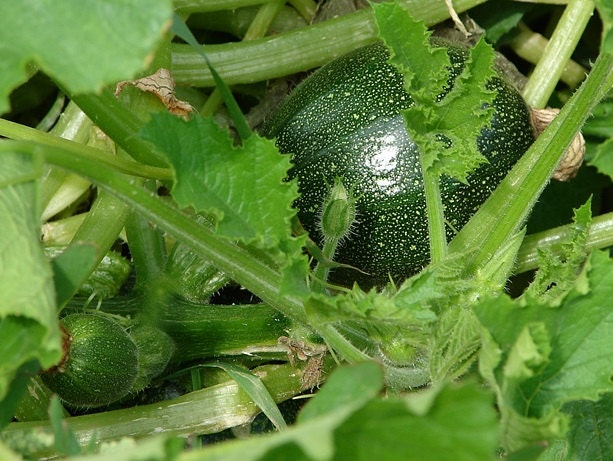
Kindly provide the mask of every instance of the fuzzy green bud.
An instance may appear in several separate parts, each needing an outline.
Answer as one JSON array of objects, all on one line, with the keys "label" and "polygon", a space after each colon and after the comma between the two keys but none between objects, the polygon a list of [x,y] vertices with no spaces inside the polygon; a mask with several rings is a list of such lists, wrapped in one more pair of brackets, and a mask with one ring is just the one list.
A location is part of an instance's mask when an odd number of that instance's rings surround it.
[{"label": "fuzzy green bud", "polygon": [[355,209],[355,200],[351,193],[347,191],[340,178],[336,178],[332,187],[323,205],[320,217],[320,227],[325,240],[330,241],[339,242],[350,234],[352,225],[355,219],[356,212]]}]

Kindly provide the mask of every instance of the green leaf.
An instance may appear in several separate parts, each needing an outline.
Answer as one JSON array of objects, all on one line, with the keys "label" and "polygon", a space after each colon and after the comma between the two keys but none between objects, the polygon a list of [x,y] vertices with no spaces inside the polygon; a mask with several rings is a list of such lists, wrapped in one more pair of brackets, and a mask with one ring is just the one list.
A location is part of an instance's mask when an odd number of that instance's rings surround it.
[{"label": "green leaf", "polygon": [[609,0],[595,0],[595,3],[601,18],[603,25],[601,48],[601,52],[606,53],[613,54],[613,6]]},{"label": "green leaf", "polygon": [[613,178],[613,133],[610,138],[598,145],[593,159],[589,161],[589,164],[597,168],[599,172],[606,175],[610,178]]},{"label": "green leaf", "polygon": [[88,278],[95,268],[97,260],[97,251],[94,245],[81,242],[70,246],[51,261],[53,269],[55,290],[56,292],[56,305],[60,308],[74,295]]},{"label": "green leaf", "polygon": [[[371,357],[384,358],[385,362],[386,384],[395,390],[412,388],[424,385],[430,378],[426,360],[429,337],[437,317],[429,303],[411,299],[410,291],[406,290],[395,295],[379,293],[375,289],[364,293],[357,285],[349,293],[333,297],[314,293],[305,301],[305,309],[312,325],[318,328],[330,324],[337,328],[354,347]],[[341,348],[335,351],[342,356],[351,361],[346,351]]]},{"label": "green leaf", "polygon": [[146,66],[151,59],[157,44],[170,24],[172,2],[168,0],[136,0],[128,2],[121,0],[110,0],[103,2],[95,0],[67,0],[59,2],[52,0],[40,0],[27,2],[8,2],[4,5],[0,17],[0,106],[0,114],[8,110],[8,95],[11,90],[26,80],[26,65],[33,64],[73,92],[80,93],[98,91],[103,85],[131,78]]},{"label": "green leaf", "polygon": [[287,429],[287,425],[277,405],[260,378],[247,370],[231,363],[226,363],[219,362],[215,363],[202,365],[205,367],[215,367],[223,369],[233,379],[234,379],[241,388],[254,402],[270,420],[278,430]]},{"label": "green leaf", "polygon": [[303,409],[297,419],[297,423],[304,423],[328,415],[344,413],[348,414],[360,408],[379,393],[383,385],[383,376],[381,367],[374,362],[367,361],[359,364],[339,368],[332,374],[323,387]]},{"label": "green leaf", "polygon": [[0,362],[0,400],[4,397],[15,373],[21,365],[32,360],[39,360],[41,367],[50,367],[60,358],[61,344],[55,304],[55,295],[51,270],[39,242],[40,227],[39,220],[37,175],[39,167],[31,156],[3,151],[0,173],[0,216],[4,217],[0,236],[0,356],[4,358]]},{"label": "green leaf", "polygon": [[438,384],[457,378],[466,372],[476,359],[480,346],[480,324],[471,310],[458,306],[457,308],[447,309],[442,313],[437,323],[431,338],[429,365],[433,383]]},{"label": "green leaf", "polygon": [[495,44],[498,40],[505,41],[505,35],[514,29],[522,19],[526,13],[530,11],[534,6],[530,4],[520,2],[504,0],[499,0],[496,5],[496,8],[491,8],[491,4],[485,4],[479,5],[471,10],[471,17],[483,29],[488,42]]},{"label": "green leaf", "polygon": [[68,456],[73,456],[78,454],[81,452],[81,448],[77,439],[71,428],[65,423],[62,404],[56,394],[51,398],[49,412],[49,418],[54,436],[55,448],[58,453]]},{"label": "green leaf", "polygon": [[390,51],[390,63],[396,67],[403,75],[405,79],[405,90],[420,104],[432,105],[439,95],[447,82],[450,63],[446,50],[441,47],[432,47],[429,41],[430,35],[423,22],[414,20],[404,6],[398,2],[392,2],[373,6],[379,34]]},{"label": "green leaf", "polygon": [[[556,448],[562,452],[566,459],[577,461],[605,461],[613,459],[613,393],[607,393],[597,402],[585,400],[571,402],[563,407],[563,412],[571,417],[569,431],[566,440],[562,440],[552,446],[554,453]],[[562,458],[553,456],[549,457],[545,456],[538,461],[557,460]]]},{"label": "green leaf", "polygon": [[613,126],[611,123],[611,118],[613,115],[613,90],[611,90],[608,95],[604,98],[595,106],[589,119],[587,119],[581,131],[584,135],[597,136],[605,138],[609,137],[613,137]]},{"label": "green leaf", "polygon": [[235,147],[227,132],[218,126],[212,119],[196,118],[186,122],[169,114],[163,113],[152,116],[152,121],[143,128],[143,136],[154,143],[167,157],[177,177],[172,190],[173,197],[181,207],[192,207],[198,212],[203,212],[213,216],[218,235],[260,249],[270,250],[279,265],[296,269],[298,277],[306,275],[306,259],[302,255],[303,238],[294,238],[291,234],[291,221],[297,212],[291,205],[298,195],[296,183],[284,181],[290,165],[289,156],[280,155],[272,141],[254,135],[245,140],[242,146]]},{"label": "green leaf", "polygon": [[569,230],[567,241],[562,243],[559,251],[555,253],[552,251],[538,250],[540,258],[539,269],[533,282],[526,291],[524,296],[538,297],[541,302],[547,302],[553,305],[558,302],[570,289],[577,285],[578,281],[577,277],[580,273],[587,256],[586,243],[591,222],[591,199],[585,204],[575,211],[574,221]]},{"label": "green leaf", "polygon": [[391,53],[390,63],[397,67],[405,79],[405,87],[415,104],[403,112],[407,129],[419,147],[423,166],[438,175],[446,174],[466,183],[466,176],[486,160],[479,152],[476,141],[481,132],[490,122],[493,112],[491,105],[496,92],[486,88],[486,84],[495,74],[493,69],[494,53],[490,46],[482,39],[471,49],[461,74],[456,78],[452,89],[441,99],[449,82],[451,64],[445,48],[431,46],[429,39],[430,34],[422,23],[414,20],[403,6],[397,3],[376,5],[375,12],[380,33]]},{"label": "green leaf", "polygon": [[567,427],[567,418],[559,411],[565,403],[581,400],[597,401],[603,393],[613,391],[611,361],[613,353],[611,324],[613,317],[609,304],[613,291],[610,281],[613,274],[613,263],[605,252],[595,252],[586,265],[585,274],[578,277],[574,287],[555,306],[530,296],[514,300],[506,296],[484,300],[475,307],[476,314],[489,333],[484,338],[480,369],[496,390],[503,421],[503,444],[513,451],[532,442],[563,435]]},{"label": "green leaf", "polygon": [[558,461],[562,460],[585,461],[607,461],[613,458],[613,393],[607,393],[598,401],[581,400],[568,403],[563,408],[564,413],[570,417],[569,429],[565,439],[558,439],[548,445],[544,453],[539,457],[537,461]]},{"label": "green leaf", "polygon": [[471,49],[469,58],[462,73],[455,81],[453,89],[439,102],[434,105],[431,101],[432,111],[426,106],[416,105],[408,109],[404,113],[407,127],[416,143],[422,148],[423,164],[425,168],[430,168],[437,174],[445,174],[466,183],[467,175],[487,160],[479,152],[476,141],[482,130],[489,124],[493,111],[489,103],[493,100],[494,92],[485,88],[486,83],[493,75],[492,67],[493,55],[491,48],[482,39]]},{"label": "green leaf", "polygon": [[498,429],[491,394],[475,384],[451,385],[438,389],[431,389],[417,395],[409,395],[405,398],[395,397],[379,397],[382,383],[381,369],[371,361],[339,368],[330,376],[328,381],[300,413],[296,424],[285,431],[262,437],[224,443],[209,447],[205,450],[191,452],[181,457],[182,461],[196,461],[221,460],[225,461],[280,460],[387,460],[452,461],[495,460]]},{"label": "green leaf", "polygon": [[30,391],[29,386],[33,376],[37,375],[40,369],[38,362],[35,359],[20,366],[10,384],[10,387],[8,391],[0,402],[0,431],[10,423],[16,415],[17,410],[24,395]]},{"label": "green leaf", "polygon": [[221,94],[225,105],[233,121],[240,138],[244,140],[251,136],[251,130],[232,92],[215,69],[205,52],[184,22],[176,13],[173,17],[172,31],[192,47],[204,60],[215,82],[216,87]]},{"label": "green leaf", "polygon": [[409,303],[404,294],[408,292],[403,291],[401,296],[396,297],[379,293],[374,289],[368,292],[363,291],[357,285],[348,293],[334,297],[314,294],[306,303],[307,312],[317,324],[351,321],[368,330],[371,336],[379,337],[391,328],[395,332],[399,329],[414,327],[419,330],[429,323],[435,320],[436,316],[427,304],[415,303]]},{"label": "green leaf", "polygon": [[413,401],[416,397],[411,395],[404,399],[375,400],[353,415],[335,432],[338,459],[441,461],[455,461],[494,460],[498,441],[498,427],[491,394],[473,384],[464,384],[459,386],[447,386],[441,389],[432,389],[425,391],[428,403],[426,407],[417,406]]},{"label": "green leaf", "polygon": [[586,122],[582,130],[583,135],[588,137],[588,143],[593,142],[599,142],[594,148],[588,144],[588,152],[594,152],[591,158],[587,158],[588,164],[597,168],[599,172],[613,179],[613,125],[611,122],[613,115],[613,91],[609,91],[608,96],[603,99],[599,104],[594,107],[592,115]]}]

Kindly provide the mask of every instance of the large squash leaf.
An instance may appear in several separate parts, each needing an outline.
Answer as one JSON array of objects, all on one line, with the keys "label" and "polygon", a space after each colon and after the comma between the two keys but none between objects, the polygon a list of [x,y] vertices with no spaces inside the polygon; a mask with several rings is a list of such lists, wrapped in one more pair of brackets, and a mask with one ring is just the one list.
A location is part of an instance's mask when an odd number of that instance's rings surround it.
[{"label": "large squash leaf", "polygon": [[27,67],[40,69],[75,93],[92,92],[100,89],[103,85],[132,78],[151,59],[157,43],[171,23],[171,0],[101,0],[26,0],[3,2],[0,18],[0,114],[8,110],[8,93],[27,79]]},{"label": "large squash leaf", "polygon": [[55,295],[52,271],[39,243],[40,226],[39,221],[37,171],[36,163],[31,156],[12,152],[2,152],[2,167],[0,171],[0,212],[2,227],[0,234],[0,357],[0,400],[4,398],[15,375],[21,366],[36,359],[42,367],[51,367],[60,357],[60,336],[55,303]]}]

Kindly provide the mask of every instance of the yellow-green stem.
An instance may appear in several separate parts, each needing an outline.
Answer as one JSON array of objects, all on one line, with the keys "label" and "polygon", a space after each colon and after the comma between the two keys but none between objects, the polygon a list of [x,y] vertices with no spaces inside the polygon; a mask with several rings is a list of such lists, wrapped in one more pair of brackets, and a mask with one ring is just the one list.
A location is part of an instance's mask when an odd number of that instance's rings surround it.
[{"label": "yellow-green stem", "polygon": [[592,0],[571,0],[560,19],[552,36],[541,58],[532,73],[522,93],[525,100],[534,108],[544,108],[549,100],[562,73],[578,43],[589,20],[593,13],[595,5]]}]

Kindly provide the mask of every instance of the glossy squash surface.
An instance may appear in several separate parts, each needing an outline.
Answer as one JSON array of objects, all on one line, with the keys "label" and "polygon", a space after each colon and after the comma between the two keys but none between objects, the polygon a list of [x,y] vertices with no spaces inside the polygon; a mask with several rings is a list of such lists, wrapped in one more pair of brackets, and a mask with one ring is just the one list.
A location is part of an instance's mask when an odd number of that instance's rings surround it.
[{"label": "glossy squash surface", "polygon": [[[357,281],[365,285],[382,284],[392,279],[399,281],[419,271],[429,260],[428,231],[424,192],[417,148],[408,135],[400,111],[410,106],[412,101],[403,88],[402,77],[387,63],[388,51],[382,44],[376,44],[359,49],[324,66],[300,84],[269,119],[263,129],[264,135],[275,139],[281,152],[291,154],[294,166],[290,172],[290,178],[297,177],[301,196],[296,202],[301,222],[315,241],[321,242],[322,238],[317,223],[317,218],[326,194],[336,177],[342,178],[344,184],[358,199],[356,203],[357,213],[351,235],[338,250],[334,260],[357,267],[370,275],[366,276],[354,270],[338,269],[333,272],[332,280],[345,285]],[[497,77],[488,86],[497,92],[493,105],[496,111],[490,128],[483,130],[477,141],[479,149],[489,161],[470,175],[468,186],[446,177],[441,180],[441,191],[448,227],[448,240],[465,224],[534,140],[528,108],[517,91]],[[465,49],[452,47],[448,50],[452,64],[450,86],[462,69],[466,54]]]}]

